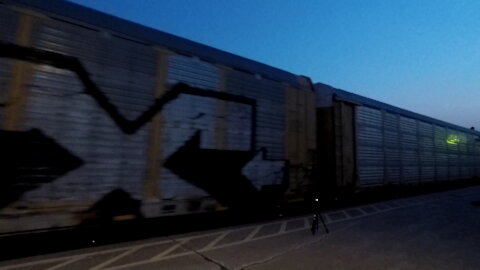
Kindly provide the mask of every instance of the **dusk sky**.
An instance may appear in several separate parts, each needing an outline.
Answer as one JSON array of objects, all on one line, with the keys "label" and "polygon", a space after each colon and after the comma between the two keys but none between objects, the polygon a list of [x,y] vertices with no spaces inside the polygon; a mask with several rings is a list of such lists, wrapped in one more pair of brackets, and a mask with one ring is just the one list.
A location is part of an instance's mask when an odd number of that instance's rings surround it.
[{"label": "dusk sky", "polygon": [[228,1],[224,0],[177,0],[173,1],[153,0],[74,0],[74,2],[138,23],[245,57],[297,74],[309,76],[314,82],[320,82],[465,127],[475,126],[480,131],[480,0],[334,0],[265,0],[261,1],[247,0]]}]

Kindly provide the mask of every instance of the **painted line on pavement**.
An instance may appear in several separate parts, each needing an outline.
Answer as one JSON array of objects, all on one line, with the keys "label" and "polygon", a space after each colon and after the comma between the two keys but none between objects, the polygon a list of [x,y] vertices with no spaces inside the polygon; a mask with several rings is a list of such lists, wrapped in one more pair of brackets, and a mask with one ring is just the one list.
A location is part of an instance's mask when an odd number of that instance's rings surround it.
[{"label": "painted line on pavement", "polygon": [[[23,267],[28,267],[53,262],[59,263],[47,269],[54,270],[92,255],[97,255],[110,253],[118,251],[125,251],[120,254],[91,268],[96,270],[103,269],[122,269],[131,266],[143,264],[149,262],[153,262],[194,254],[194,252],[190,251],[173,254],[169,254],[184,244],[193,239],[210,236],[219,235],[200,250],[202,252],[211,250],[224,248],[247,243],[253,241],[261,240],[308,229],[312,217],[309,215],[304,217],[297,217],[255,225],[234,228],[223,231],[218,231],[189,236],[178,237],[173,240],[165,239],[142,244],[135,244],[132,246],[109,249],[62,257],[46,259],[3,267],[0,269],[13,269]],[[411,198],[405,198],[393,200],[385,202],[380,202],[343,209],[326,212],[322,213],[326,224],[330,224],[352,220],[400,209],[433,202],[439,200],[452,199],[450,195],[455,195],[464,197],[475,196],[480,196],[480,192],[469,192],[454,190],[456,191],[429,194]],[[172,243],[172,246],[148,260],[112,267],[108,267],[108,265],[142,248],[165,243]],[[249,229],[253,230],[244,239],[224,244],[216,245],[222,240],[231,233]],[[255,236],[263,227],[281,223],[279,229],[276,233],[257,237]],[[286,230],[289,222],[297,222],[303,220],[303,225],[291,230]],[[332,219],[329,215],[343,213],[343,218]],[[355,216],[348,214],[348,210],[356,210],[361,214]],[[369,208],[376,210],[374,211],[365,211]]]}]

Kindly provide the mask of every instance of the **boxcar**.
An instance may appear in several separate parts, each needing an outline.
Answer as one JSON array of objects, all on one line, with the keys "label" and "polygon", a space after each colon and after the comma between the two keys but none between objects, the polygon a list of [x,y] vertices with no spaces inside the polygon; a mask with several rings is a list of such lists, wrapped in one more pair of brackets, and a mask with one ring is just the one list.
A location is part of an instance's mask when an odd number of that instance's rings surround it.
[{"label": "boxcar", "polygon": [[302,192],[309,186],[307,170],[311,170],[316,144],[314,92],[310,80],[263,64],[64,1],[18,1],[0,0],[0,143],[2,150],[0,197],[0,234],[77,225],[101,215],[120,220],[139,216],[154,217],[220,210],[230,207],[252,206],[264,197],[294,200],[302,198]]}]

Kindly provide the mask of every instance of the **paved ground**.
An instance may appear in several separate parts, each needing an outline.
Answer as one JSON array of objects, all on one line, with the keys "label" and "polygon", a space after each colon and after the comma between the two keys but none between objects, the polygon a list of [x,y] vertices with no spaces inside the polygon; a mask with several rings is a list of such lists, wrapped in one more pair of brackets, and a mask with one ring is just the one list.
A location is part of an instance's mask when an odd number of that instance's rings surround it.
[{"label": "paved ground", "polygon": [[417,269],[480,269],[480,206],[471,205],[473,201],[480,201],[480,187],[472,187],[463,189],[390,201],[324,213],[327,224],[331,232],[326,235],[320,226],[320,234],[312,236],[310,232],[310,217],[298,217],[267,223],[235,227],[212,231],[172,236],[46,255],[23,259],[0,262],[0,269],[24,270],[57,269],[218,269]]}]

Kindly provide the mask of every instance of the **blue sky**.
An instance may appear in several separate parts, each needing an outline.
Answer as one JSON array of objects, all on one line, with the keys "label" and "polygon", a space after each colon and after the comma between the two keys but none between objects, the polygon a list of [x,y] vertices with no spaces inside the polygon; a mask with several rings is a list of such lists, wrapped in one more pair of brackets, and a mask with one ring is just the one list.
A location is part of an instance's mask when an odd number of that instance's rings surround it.
[{"label": "blue sky", "polygon": [[348,0],[265,0],[261,1],[247,0],[226,1],[222,0],[177,0],[173,1],[155,0],[75,0],[74,2],[123,18],[274,66],[296,74],[309,76],[315,82],[320,82],[449,122],[467,127],[474,126],[480,131],[480,1],[468,0]]}]

